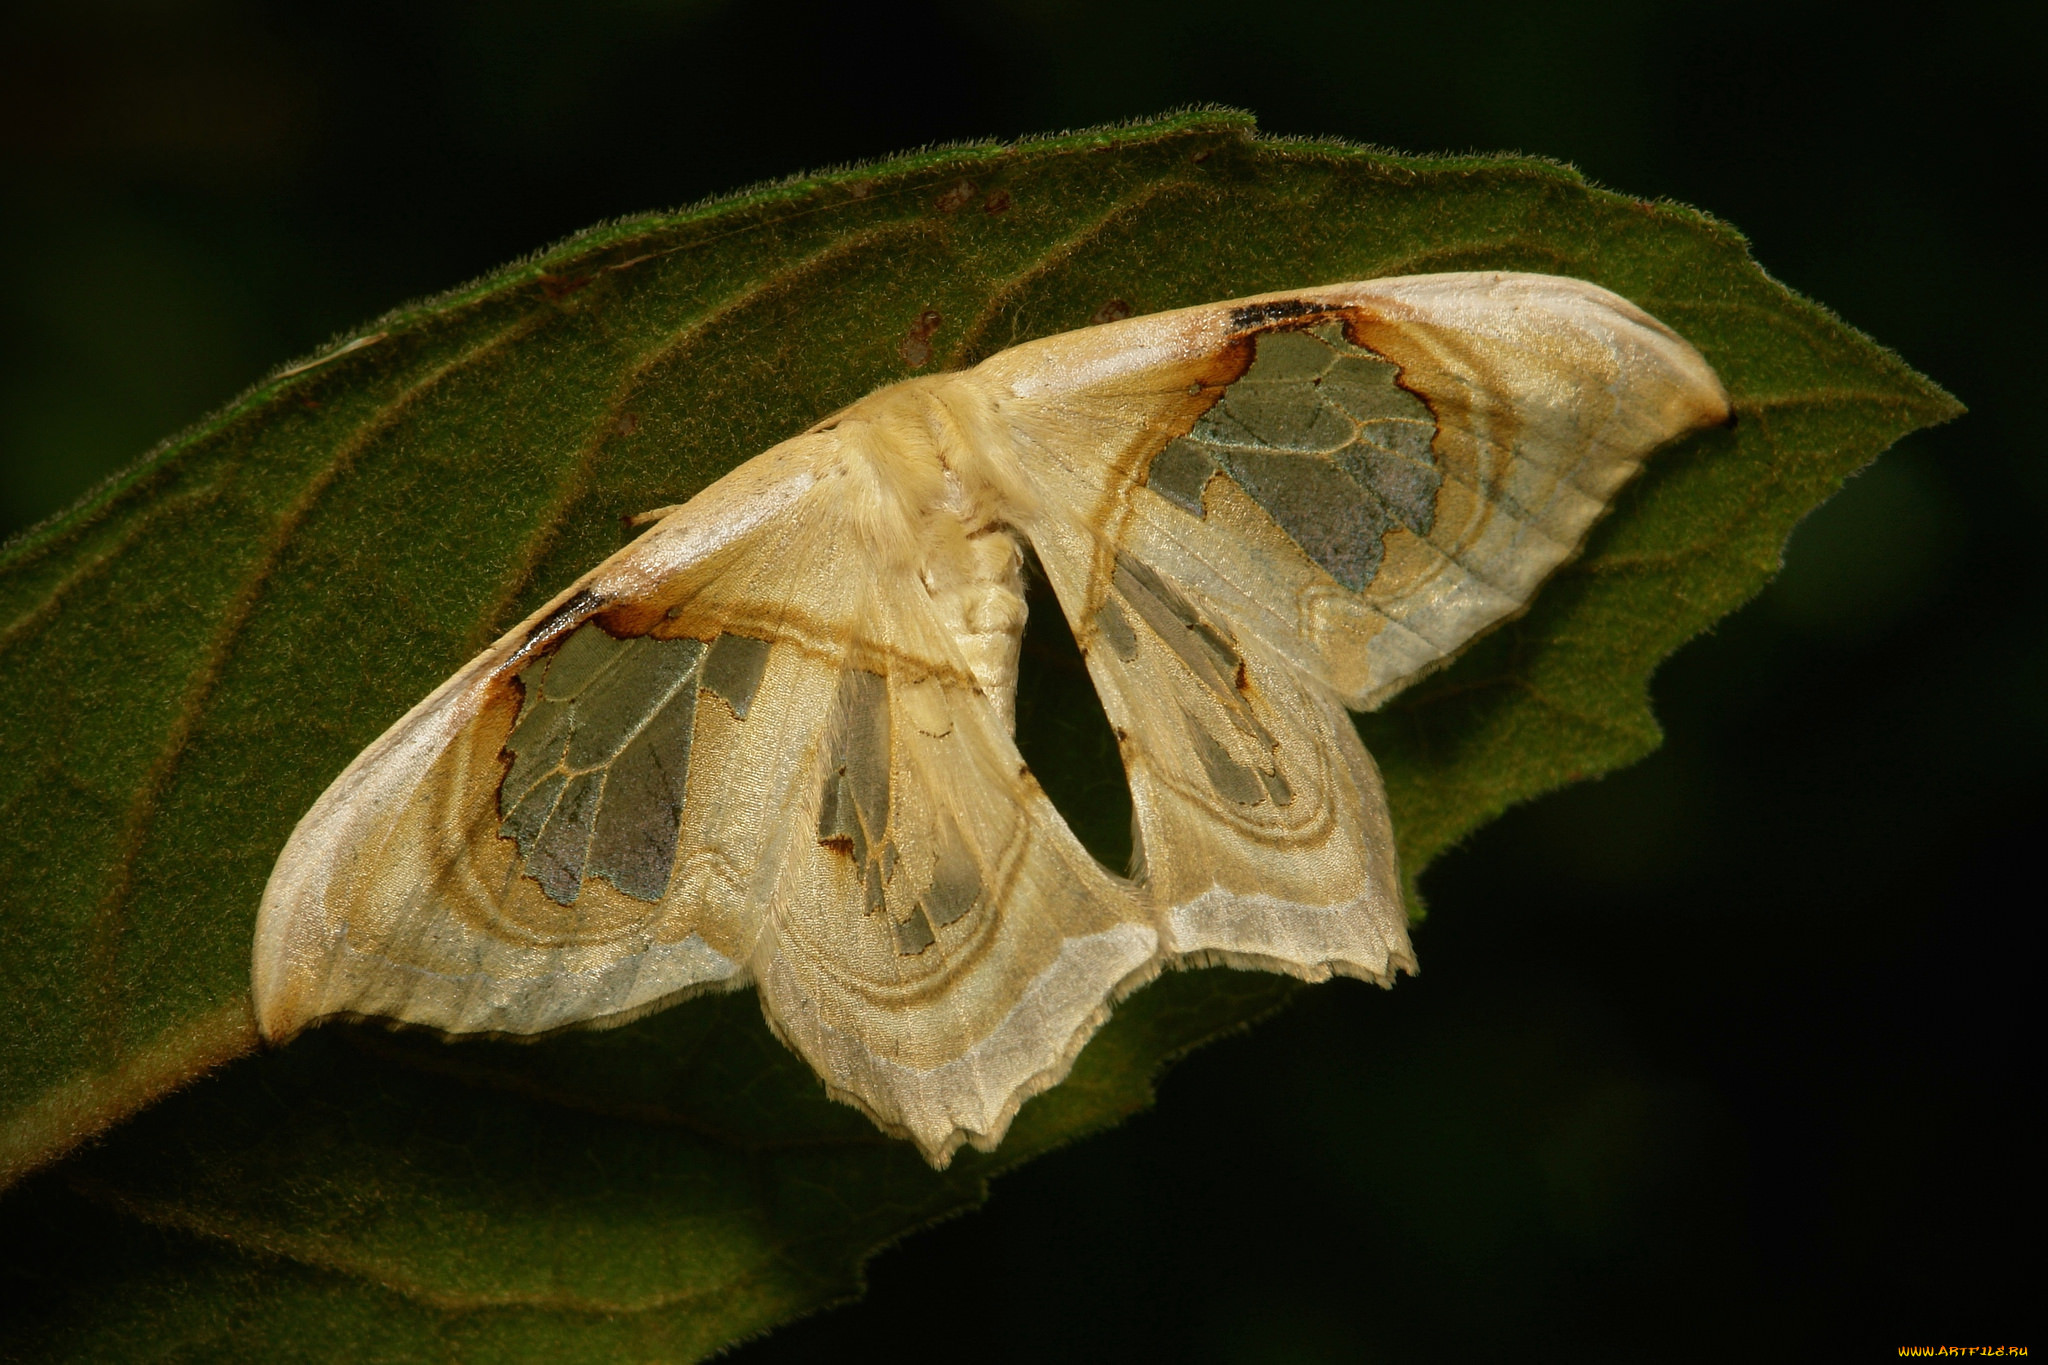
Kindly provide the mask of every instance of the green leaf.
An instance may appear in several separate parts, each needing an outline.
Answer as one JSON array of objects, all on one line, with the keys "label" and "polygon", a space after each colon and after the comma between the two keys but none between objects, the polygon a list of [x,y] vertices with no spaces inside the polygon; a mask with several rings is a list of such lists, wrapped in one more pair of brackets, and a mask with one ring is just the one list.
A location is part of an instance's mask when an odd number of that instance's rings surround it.
[{"label": "green leaf", "polygon": [[[1727,381],[1740,420],[1662,454],[1529,613],[1360,726],[1386,775],[1408,877],[1506,805],[1641,757],[1659,740],[1646,685],[1659,660],[1761,588],[1797,520],[1900,435],[1959,411],[1940,389],[1755,266],[1737,233],[1694,211],[1604,193],[1558,165],[1517,159],[1396,157],[1337,145],[1258,139],[1247,116],[1206,112],[1043,141],[934,151],[599,228],[452,294],[396,313],[261,386],[0,555],[0,869],[7,881],[0,974],[0,1172],[18,1177],[230,1061],[13,1195],[0,1230],[13,1275],[44,1286],[15,1330],[25,1351],[72,1356],[282,1354],[311,1358],[690,1358],[856,1291],[863,1257],[912,1229],[978,1203],[991,1173],[1140,1109],[1167,1058],[1278,1007],[1299,988],[1280,978],[1219,970],[1176,974],[1128,1001],[1063,1085],[1027,1106],[1003,1148],[936,1174],[822,1089],[766,1032],[750,995],[698,1001],[621,1030],[515,1047],[334,1027],[256,1057],[245,983],[255,905],[272,860],[298,816],[357,751],[472,653],[623,541],[620,516],[684,499],[725,470],[874,387],[1124,310],[1152,311],[1314,283],[1441,269],[1529,268],[1590,278],[1636,301],[1695,342]],[[1128,800],[1068,641],[1053,630],[1030,664],[1020,742],[1093,849],[1115,860]]]}]

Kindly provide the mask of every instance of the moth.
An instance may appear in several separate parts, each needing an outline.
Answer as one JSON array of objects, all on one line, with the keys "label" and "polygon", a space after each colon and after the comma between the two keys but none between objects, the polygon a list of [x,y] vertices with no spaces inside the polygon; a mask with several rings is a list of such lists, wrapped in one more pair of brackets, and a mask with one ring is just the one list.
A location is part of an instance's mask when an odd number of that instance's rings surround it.
[{"label": "moth", "polygon": [[[1169,967],[1206,964],[1382,982],[1414,969],[1383,785],[1346,712],[1375,706],[1526,605],[1657,446],[1730,415],[1722,384],[1695,348],[1623,298],[1574,278],[1464,272],[1347,283],[1131,318],[1014,346],[971,368],[887,386],[740,466],[656,523],[455,674],[355,759],[297,825],[264,891],[254,943],[253,992],[261,1032],[276,1042],[327,1016],[380,1016],[455,1034],[523,1035],[624,1021],[698,992],[756,986],[769,1026],[843,1099],[942,1166],[963,1142],[992,1149],[1025,1099],[1059,1082],[1115,1002]],[[1133,801],[1135,855],[1125,876],[1091,858],[1031,775],[1013,739],[1028,546],[1058,599],[1118,741]]]}]

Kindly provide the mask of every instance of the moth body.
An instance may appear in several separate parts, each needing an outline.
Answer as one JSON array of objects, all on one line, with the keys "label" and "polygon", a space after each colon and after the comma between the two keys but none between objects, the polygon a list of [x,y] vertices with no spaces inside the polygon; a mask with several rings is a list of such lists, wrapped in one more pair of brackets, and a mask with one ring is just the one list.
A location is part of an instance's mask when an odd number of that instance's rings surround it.
[{"label": "moth body", "polygon": [[[1632,304],[1583,281],[1536,275],[1452,274],[1340,284],[1129,319],[1018,345],[971,369],[883,388],[718,479],[507,634],[392,726],[338,776],[294,830],[263,895],[252,959],[257,1020],[274,1042],[330,1015],[379,1016],[458,1034],[532,1035],[575,1024],[614,1024],[701,991],[757,987],[768,1024],[844,1099],[942,1165],[963,1141],[992,1148],[1026,1099],[1060,1080],[1118,998],[1171,966],[1219,965],[1380,981],[1414,969],[1385,794],[1346,711],[1374,706],[1525,607],[1657,446],[1729,415],[1718,379],[1694,348]],[[1044,568],[1123,751],[1142,875],[1121,876],[1092,859],[1028,773],[1014,742],[1025,550]]]},{"label": "moth body", "polygon": [[1023,546],[1016,529],[1034,510],[1005,432],[989,418],[979,390],[941,378],[895,385],[855,405],[829,425],[841,442],[839,458],[862,465],[849,496],[871,500],[874,506],[862,516],[878,562],[913,572],[941,625],[953,636],[962,661],[1004,725],[1014,733],[1017,668],[1026,614],[1023,578]]}]

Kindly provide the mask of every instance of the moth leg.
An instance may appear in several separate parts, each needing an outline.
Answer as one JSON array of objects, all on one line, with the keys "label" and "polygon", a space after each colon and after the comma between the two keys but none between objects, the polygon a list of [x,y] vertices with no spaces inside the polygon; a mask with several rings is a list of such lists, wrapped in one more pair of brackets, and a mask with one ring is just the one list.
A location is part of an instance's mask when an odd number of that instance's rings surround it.
[{"label": "moth leg", "polygon": [[660,507],[636,514],[622,516],[622,521],[626,529],[631,530],[656,522],[681,509],[686,504],[677,504]]}]

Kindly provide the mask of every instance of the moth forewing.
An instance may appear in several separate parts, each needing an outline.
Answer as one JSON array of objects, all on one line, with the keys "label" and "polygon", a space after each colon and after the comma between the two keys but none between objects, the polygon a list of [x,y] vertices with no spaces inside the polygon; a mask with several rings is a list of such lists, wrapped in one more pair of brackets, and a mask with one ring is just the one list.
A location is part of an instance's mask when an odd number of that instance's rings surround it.
[{"label": "moth forewing", "polygon": [[600,613],[637,609],[643,617],[664,617],[667,599],[690,597],[695,574],[717,567],[751,539],[793,514],[816,487],[820,442],[803,437],[735,469],[515,627],[423,700],[353,761],[298,823],[272,871],[258,912],[251,983],[259,1028],[274,1042],[330,1015],[379,1016],[454,1033],[526,1034],[633,1014],[701,986],[732,981],[743,961],[686,935],[673,943],[632,935],[606,943],[571,942],[507,922],[501,911],[520,901],[533,903],[539,884],[515,866],[517,841],[500,837],[499,791],[512,760],[499,757],[525,694],[519,676]]},{"label": "moth forewing", "polygon": [[[1726,416],[1726,395],[1698,352],[1633,305],[1581,280],[1467,273],[1335,285],[1126,320],[1024,344],[968,370],[882,389],[717,481],[493,645],[366,749],[306,814],[279,859],[259,910],[253,977],[259,1023],[273,1041],[327,1015],[378,1015],[463,1034],[616,1022],[699,990],[758,982],[767,1021],[841,1097],[942,1165],[962,1142],[993,1147],[1024,1100],[1060,1080],[1116,999],[1168,966],[1210,964],[1381,980],[1413,968],[1384,793],[1344,709],[1375,704],[1526,605],[1655,447]],[[1124,750],[1142,872],[1127,880],[1094,863],[1025,769],[1012,737],[1025,544],[1043,564]]]}]

